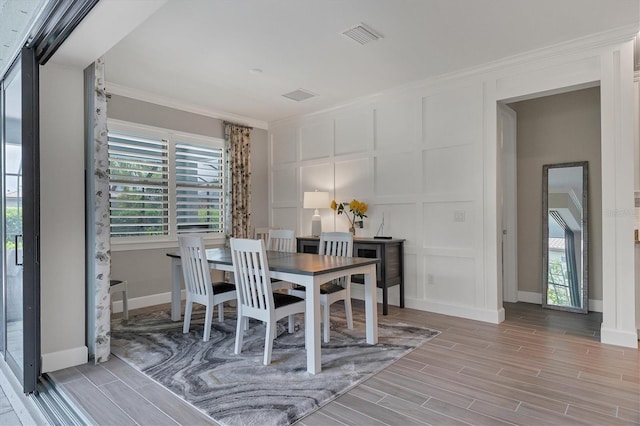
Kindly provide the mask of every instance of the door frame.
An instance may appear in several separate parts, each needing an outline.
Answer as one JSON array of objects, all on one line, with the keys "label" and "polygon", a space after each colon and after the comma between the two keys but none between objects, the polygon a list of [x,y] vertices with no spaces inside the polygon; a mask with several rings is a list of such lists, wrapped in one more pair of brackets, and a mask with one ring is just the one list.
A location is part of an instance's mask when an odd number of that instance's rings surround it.
[{"label": "door frame", "polygon": [[503,301],[514,303],[518,301],[518,260],[517,219],[517,113],[505,104],[498,102],[498,145],[501,155],[500,173],[501,189],[502,237],[501,245],[502,259],[502,281],[503,289],[502,293]]}]

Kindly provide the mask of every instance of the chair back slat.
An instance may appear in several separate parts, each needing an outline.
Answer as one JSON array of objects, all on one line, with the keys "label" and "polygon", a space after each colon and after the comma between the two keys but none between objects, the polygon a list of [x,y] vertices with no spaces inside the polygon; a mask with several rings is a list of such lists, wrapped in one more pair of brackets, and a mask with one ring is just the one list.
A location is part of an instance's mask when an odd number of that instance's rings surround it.
[{"label": "chair back slat", "polygon": [[206,257],[206,253],[203,241],[200,236],[193,236],[183,235],[179,237],[181,261],[185,286],[187,291],[197,295],[207,295],[212,289],[210,272]]},{"label": "chair back slat", "polygon": [[271,229],[269,232],[266,248],[267,250],[285,252],[295,252],[295,234],[293,230],[281,229]]},{"label": "chair back slat", "polygon": [[235,280],[238,294],[239,310],[243,307],[248,307],[257,310],[271,310],[274,305],[269,269],[266,257],[264,240],[261,239],[257,240],[231,238],[230,241]]},{"label": "chair back slat", "polygon": [[323,232],[320,237],[318,254],[323,255],[339,256],[352,257],[353,249],[353,235],[348,232]]},{"label": "chair back slat", "polygon": [[255,228],[254,229],[254,239],[261,239],[267,242],[269,235],[269,231],[274,229],[278,229],[280,228],[264,227],[257,227]]}]

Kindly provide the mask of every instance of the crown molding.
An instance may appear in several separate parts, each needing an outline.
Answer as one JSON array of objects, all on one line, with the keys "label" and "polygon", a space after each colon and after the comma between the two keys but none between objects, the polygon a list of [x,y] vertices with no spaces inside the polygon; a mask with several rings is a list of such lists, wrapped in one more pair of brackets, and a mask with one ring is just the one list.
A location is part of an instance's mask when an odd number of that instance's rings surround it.
[{"label": "crown molding", "polygon": [[633,40],[638,33],[640,24],[632,24],[593,34],[548,46],[520,53],[471,67],[411,82],[383,91],[365,96],[315,112],[281,119],[268,122],[271,127],[290,124],[300,120],[322,115],[347,108],[374,102],[381,97],[398,95],[411,90],[418,90],[447,84],[462,78],[484,75],[511,67],[525,65],[532,62],[551,59],[588,50],[606,47]]},{"label": "crown molding", "polygon": [[192,113],[218,119],[225,120],[252,127],[268,130],[268,123],[264,121],[231,113],[218,111],[199,106],[195,106],[173,98],[165,97],[138,89],[133,88],[106,81],[105,85],[107,93],[130,98]]}]

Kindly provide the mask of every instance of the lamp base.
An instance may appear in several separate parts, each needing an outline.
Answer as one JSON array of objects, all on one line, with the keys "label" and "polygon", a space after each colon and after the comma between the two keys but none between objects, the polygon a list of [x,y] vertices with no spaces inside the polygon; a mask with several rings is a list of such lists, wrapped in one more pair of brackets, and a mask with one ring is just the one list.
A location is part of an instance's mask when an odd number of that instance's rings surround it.
[{"label": "lamp base", "polygon": [[322,231],[321,230],[321,219],[319,215],[315,215],[312,217],[311,228],[311,235],[315,237],[320,235]]}]

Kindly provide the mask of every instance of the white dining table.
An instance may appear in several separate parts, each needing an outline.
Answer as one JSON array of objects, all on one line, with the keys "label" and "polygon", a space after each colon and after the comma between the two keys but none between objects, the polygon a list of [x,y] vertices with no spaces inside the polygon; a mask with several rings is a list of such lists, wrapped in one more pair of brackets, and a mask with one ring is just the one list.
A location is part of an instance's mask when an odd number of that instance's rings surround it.
[{"label": "white dining table", "polygon": [[[305,346],[307,353],[307,372],[314,374],[321,373],[321,340],[320,325],[321,321],[320,298],[320,285],[347,274],[364,274],[365,300],[366,342],[373,345],[378,342],[377,296],[376,287],[376,265],[380,259],[369,258],[331,256],[303,253],[291,253],[267,251],[267,256],[271,277],[306,287],[305,338]],[[171,319],[178,322],[181,318],[181,305],[183,281],[179,253],[167,253],[172,262]],[[230,250],[226,248],[206,249],[207,259],[211,269],[234,272]]]}]

